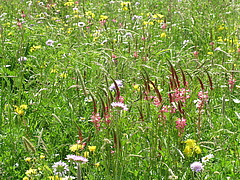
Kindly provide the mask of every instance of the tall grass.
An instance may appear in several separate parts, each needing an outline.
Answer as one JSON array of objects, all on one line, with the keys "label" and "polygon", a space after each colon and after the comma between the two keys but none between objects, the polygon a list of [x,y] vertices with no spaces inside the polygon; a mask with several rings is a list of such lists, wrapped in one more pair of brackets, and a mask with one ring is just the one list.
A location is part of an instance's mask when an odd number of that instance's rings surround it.
[{"label": "tall grass", "polygon": [[[70,1],[55,0],[35,1],[13,0],[15,1],[0,1],[0,72],[1,94],[0,147],[0,169],[1,179],[145,179],[239,179],[239,121],[240,117],[239,106],[239,58],[240,54],[239,37],[239,12],[240,4],[236,1],[207,1],[175,0],[127,2],[117,1]],[[75,156],[67,159],[67,155],[74,155],[86,157],[88,162],[74,161]],[[203,168],[197,172],[194,162],[202,163]]]}]

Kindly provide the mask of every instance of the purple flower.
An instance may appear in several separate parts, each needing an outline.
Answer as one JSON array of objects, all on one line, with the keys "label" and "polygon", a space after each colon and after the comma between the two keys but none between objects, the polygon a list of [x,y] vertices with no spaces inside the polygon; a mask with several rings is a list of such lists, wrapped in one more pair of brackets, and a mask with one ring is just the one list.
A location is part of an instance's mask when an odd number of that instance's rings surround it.
[{"label": "purple flower", "polygon": [[46,45],[51,46],[53,46],[54,41],[52,40],[47,40],[46,43]]},{"label": "purple flower", "polygon": [[[123,87],[123,85],[122,80],[115,80],[116,83],[118,87]],[[112,90],[116,89],[115,85],[113,82],[109,88],[109,90],[114,91]]]},{"label": "purple flower", "polygon": [[25,57],[20,57],[18,60],[19,62],[26,61],[28,59]]},{"label": "purple flower", "polygon": [[204,169],[202,168],[204,167],[202,163],[198,162],[195,162],[191,164],[190,167],[192,170],[192,171],[199,172]]},{"label": "purple flower", "polygon": [[129,111],[128,110],[128,109],[126,105],[124,103],[120,102],[112,102],[111,105],[112,107],[119,108],[121,110]]},{"label": "purple flower", "polygon": [[67,158],[65,159],[70,160],[81,162],[84,163],[88,162],[88,159],[84,157],[75,155],[67,155]]},{"label": "purple flower", "polygon": [[61,161],[57,162],[55,162],[53,166],[52,165],[53,171],[54,174],[62,177],[66,175],[67,172],[69,171],[68,166],[67,164]]}]

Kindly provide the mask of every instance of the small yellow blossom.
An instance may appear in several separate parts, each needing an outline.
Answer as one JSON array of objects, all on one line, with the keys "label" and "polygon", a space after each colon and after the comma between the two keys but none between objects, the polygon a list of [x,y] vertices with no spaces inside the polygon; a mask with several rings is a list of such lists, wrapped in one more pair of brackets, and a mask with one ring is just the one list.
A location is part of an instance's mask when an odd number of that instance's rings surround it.
[{"label": "small yellow blossom", "polygon": [[86,15],[88,19],[94,18],[95,16],[95,14],[90,11],[88,11],[84,14]]},{"label": "small yellow blossom", "polygon": [[64,6],[70,6],[74,5],[74,2],[70,1],[65,3],[64,2]]},{"label": "small yellow blossom", "polygon": [[127,11],[129,6],[130,8],[131,2],[127,1],[129,2],[121,2],[122,9],[126,11],[126,9]]},{"label": "small yellow blossom", "polygon": [[207,52],[208,55],[213,55],[213,52]]},{"label": "small yellow blossom", "polygon": [[25,177],[21,180],[29,180],[29,178],[27,177]]},{"label": "small yellow blossom", "polygon": [[149,21],[145,21],[144,20],[143,25],[147,26],[148,25],[154,25],[154,23],[150,21],[148,22]]},{"label": "small yellow blossom", "polygon": [[49,176],[48,178],[51,180],[61,180],[63,178],[59,178],[59,176]]},{"label": "small yellow blossom", "polygon": [[201,152],[201,148],[197,145],[195,140],[189,139],[188,139],[183,143],[187,143],[186,144],[184,151],[183,151],[186,155],[186,156],[190,157],[192,156],[194,152],[198,154],[202,153]]},{"label": "small yellow blossom", "polygon": [[163,38],[165,38],[167,36],[166,33],[161,33],[160,37]]},{"label": "small yellow blossom", "polygon": [[51,69],[50,73],[57,73],[58,70],[53,68],[54,69]]},{"label": "small yellow blossom", "polygon": [[138,84],[136,84],[132,87],[135,89],[139,92],[140,90],[140,85]]},{"label": "small yellow blossom", "polygon": [[88,146],[88,148],[90,152],[94,152],[96,150],[96,146]]},{"label": "small yellow blossom", "polygon": [[84,152],[84,156],[85,158],[89,157],[89,152],[87,151]]},{"label": "small yellow blossom", "polygon": [[27,176],[36,175],[37,173],[37,169],[34,169],[30,168],[30,169],[25,172],[25,173]]},{"label": "small yellow blossom", "polygon": [[40,155],[40,159],[45,159],[45,156],[44,155]]},{"label": "small yellow blossom", "polygon": [[26,163],[27,162],[31,162],[32,158],[30,157],[26,157],[28,158],[25,158]]},{"label": "small yellow blossom", "polygon": [[14,106],[15,110],[14,111],[21,116],[24,115],[25,111],[23,111],[27,109],[27,105],[21,105],[20,107],[16,106]]},{"label": "small yellow blossom", "polygon": [[69,149],[70,149],[70,151],[74,152],[78,150],[83,149],[83,146],[80,144],[73,144],[75,145],[71,145]]},{"label": "small yellow blossom", "polygon": [[68,74],[66,73],[61,73],[60,76],[62,78],[67,78]]},{"label": "small yellow blossom", "polygon": [[100,15],[99,21],[106,20],[108,19],[108,16],[102,15]]},{"label": "small yellow blossom", "polygon": [[30,48],[30,52],[36,51],[37,50],[41,48],[41,45],[37,45],[39,46],[33,46]]},{"label": "small yellow blossom", "polygon": [[94,164],[97,169],[100,165],[99,161],[98,163],[96,163]]}]

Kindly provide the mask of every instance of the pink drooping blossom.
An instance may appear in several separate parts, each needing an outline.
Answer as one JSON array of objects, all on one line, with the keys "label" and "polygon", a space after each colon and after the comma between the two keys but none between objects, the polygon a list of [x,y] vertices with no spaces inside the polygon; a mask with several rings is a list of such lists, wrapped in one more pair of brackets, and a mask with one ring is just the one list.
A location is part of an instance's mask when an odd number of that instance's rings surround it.
[{"label": "pink drooping blossom", "polygon": [[174,106],[166,105],[165,107],[164,105],[160,111],[161,112],[165,112],[176,113],[176,108]]},{"label": "pink drooping blossom", "polygon": [[75,155],[67,155],[66,159],[69,160],[71,160],[84,163],[88,162],[88,159],[84,157]]}]

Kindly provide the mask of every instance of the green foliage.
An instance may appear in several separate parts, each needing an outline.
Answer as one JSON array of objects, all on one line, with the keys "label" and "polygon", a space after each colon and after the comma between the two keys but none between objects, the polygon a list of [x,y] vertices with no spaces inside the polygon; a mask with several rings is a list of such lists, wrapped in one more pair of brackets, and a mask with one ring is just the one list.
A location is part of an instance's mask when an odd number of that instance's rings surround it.
[{"label": "green foliage", "polygon": [[[1,179],[59,179],[54,172],[52,167],[55,162],[63,161],[69,164],[69,170],[66,175],[82,179],[156,179],[238,179],[239,175],[239,121],[240,117],[239,106],[240,101],[239,68],[240,47],[239,36],[239,4],[235,1],[212,1],[174,0],[129,2],[111,1],[65,1],[61,0],[29,1],[14,0],[10,2],[0,1],[0,111],[1,115],[0,126],[0,169]],[[71,154],[87,157],[88,162],[74,168],[74,164],[66,160],[66,156]],[[202,162],[205,168],[199,172],[192,171],[190,165],[194,162]],[[197,143],[186,151],[185,141],[191,139]],[[122,102],[125,110],[114,107],[113,102]],[[215,155],[207,162],[203,162],[202,158],[210,154]],[[178,124],[182,119],[186,120],[186,125]],[[96,146],[96,150],[91,150],[88,146]],[[200,146],[202,152],[193,149]],[[73,149],[77,143],[81,148]]]}]

